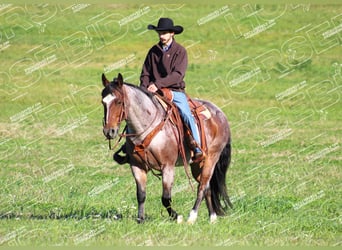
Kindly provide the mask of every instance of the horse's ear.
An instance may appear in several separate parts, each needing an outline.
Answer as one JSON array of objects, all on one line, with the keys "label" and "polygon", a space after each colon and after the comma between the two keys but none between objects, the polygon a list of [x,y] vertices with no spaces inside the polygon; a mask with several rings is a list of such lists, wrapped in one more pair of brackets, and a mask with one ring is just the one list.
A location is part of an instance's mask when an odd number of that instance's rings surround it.
[{"label": "horse's ear", "polygon": [[108,79],[106,77],[104,73],[102,75],[102,82],[104,87],[105,87],[110,83]]},{"label": "horse's ear", "polygon": [[123,78],[121,74],[122,73],[118,73],[117,82],[118,82],[118,86],[121,87],[123,84]]}]

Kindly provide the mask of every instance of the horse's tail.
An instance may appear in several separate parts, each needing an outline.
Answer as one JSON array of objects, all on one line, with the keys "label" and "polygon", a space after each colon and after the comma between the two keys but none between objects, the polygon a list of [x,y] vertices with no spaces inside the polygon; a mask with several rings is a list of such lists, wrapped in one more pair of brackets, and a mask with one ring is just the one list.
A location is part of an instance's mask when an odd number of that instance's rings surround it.
[{"label": "horse's tail", "polygon": [[231,142],[230,138],[222,151],[219,159],[215,167],[213,175],[210,181],[211,195],[212,200],[213,208],[217,215],[224,215],[228,207],[234,208],[229,198],[226,185],[226,173],[228,169],[231,159]]}]

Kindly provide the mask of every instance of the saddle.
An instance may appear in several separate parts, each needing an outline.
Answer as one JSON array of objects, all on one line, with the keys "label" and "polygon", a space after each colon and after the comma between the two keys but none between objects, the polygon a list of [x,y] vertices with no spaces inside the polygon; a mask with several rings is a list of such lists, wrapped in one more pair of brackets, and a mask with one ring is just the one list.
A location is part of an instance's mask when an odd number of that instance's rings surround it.
[{"label": "saddle", "polygon": [[207,145],[204,128],[204,121],[211,118],[211,114],[205,105],[187,95],[188,103],[196,124],[198,128],[200,136],[201,145],[194,144],[194,141],[189,128],[184,125],[182,119],[180,119],[180,115],[177,107],[172,101],[172,95],[171,90],[164,88],[156,96],[158,100],[165,110],[166,112],[171,105],[172,113],[170,117],[171,122],[176,126],[179,133],[181,136],[183,133],[184,140],[192,150],[196,147],[201,147],[203,152],[207,153]]}]

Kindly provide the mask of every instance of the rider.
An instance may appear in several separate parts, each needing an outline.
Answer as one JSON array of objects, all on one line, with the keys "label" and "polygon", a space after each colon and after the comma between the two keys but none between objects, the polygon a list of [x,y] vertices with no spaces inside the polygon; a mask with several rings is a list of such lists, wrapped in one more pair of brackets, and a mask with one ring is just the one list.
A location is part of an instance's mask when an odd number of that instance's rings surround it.
[{"label": "rider", "polygon": [[174,26],[173,20],[169,18],[160,18],[157,26],[152,25],[148,25],[148,30],[155,30],[158,34],[159,38],[159,42],[152,47],[148,52],[142,70],[140,78],[140,86],[148,91],[153,93],[164,88],[171,90],[173,103],[175,103],[179,110],[182,118],[185,123],[190,130],[195,141],[190,144],[197,145],[193,148],[194,154],[193,160],[197,160],[203,157],[203,153],[199,146],[200,144],[200,139],[198,130],[190,109],[185,92],[185,85],[184,78],[188,62],[186,49],[175,41],[174,35],[179,34],[183,32],[183,27],[178,25]]}]

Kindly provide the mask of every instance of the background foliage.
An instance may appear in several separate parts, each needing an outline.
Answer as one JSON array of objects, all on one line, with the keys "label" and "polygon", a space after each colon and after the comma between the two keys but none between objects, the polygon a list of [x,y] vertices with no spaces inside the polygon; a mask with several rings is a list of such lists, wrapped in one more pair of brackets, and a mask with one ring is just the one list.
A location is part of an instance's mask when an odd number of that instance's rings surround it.
[{"label": "background foliage", "polygon": [[[236,4],[207,4],[137,4],[81,4],[59,5],[44,4],[28,5],[0,4],[0,108],[0,163],[0,245],[53,245],[189,246],[264,245],[271,246],[341,246],[341,84],[341,25],[342,5],[326,5],[298,4],[278,5]],[[156,24],[160,16],[173,17],[175,24],[184,25],[185,32],[175,38],[188,49],[189,66],[186,78],[188,94],[212,101],[225,112],[231,124],[233,137],[233,160],[227,178],[227,183],[235,208],[213,225],[209,224],[204,202],[197,223],[192,225],[170,223],[160,201],[162,182],[150,174],[146,207],[148,221],[141,226],[136,223],[135,183],[128,167],[115,165],[102,133],[102,109],[100,97],[102,71],[111,79],[121,72],[127,82],[138,84],[140,70],[147,51],[158,39],[154,32],[145,30],[148,23]],[[173,207],[186,217],[193,204],[195,196],[188,183],[183,168],[178,168],[173,195]]]}]

